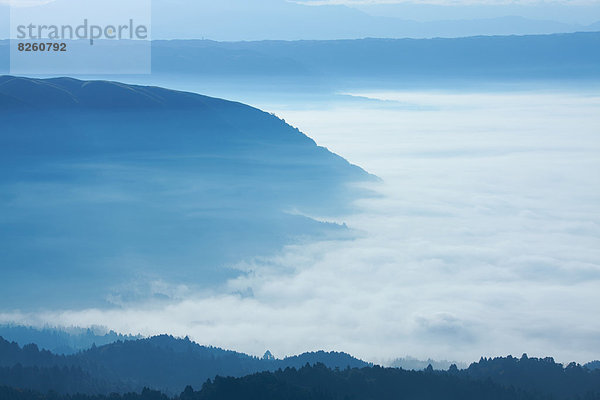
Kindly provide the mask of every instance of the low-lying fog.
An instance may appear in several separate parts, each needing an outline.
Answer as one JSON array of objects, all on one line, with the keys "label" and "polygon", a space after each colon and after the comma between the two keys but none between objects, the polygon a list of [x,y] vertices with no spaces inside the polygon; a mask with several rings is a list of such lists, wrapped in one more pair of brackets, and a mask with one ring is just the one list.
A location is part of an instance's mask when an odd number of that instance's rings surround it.
[{"label": "low-lying fog", "polygon": [[585,362],[598,357],[600,345],[600,178],[600,97],[583,91],[544,91],[526,92],[387,92],[365,91],[340,93],[328,101],[290,103],[286,98],[258,99],[252,104],[280,116],[324,146],[382,178],[383,182],[374,186],[381,196],[359,202],[361,212],[337,220],[360,232],[358,240],[325,241],[288,247],[269,258],[249,260],[236,267],[248,273],[219,289],[198,294],[186,289],[186,282],[151,282],[152,289],[175,299],[167,304],[128,304],[116,309],[67,310],[44,314],[4,314],[0,319],[38,324],[101,325],[126,333],[188,335],[198,342],[261,355],[268,348],[278,357],[318,349],[344,351],[373,362],[404,356],[471,361],[485,355],[554,356],[557,360]]}]

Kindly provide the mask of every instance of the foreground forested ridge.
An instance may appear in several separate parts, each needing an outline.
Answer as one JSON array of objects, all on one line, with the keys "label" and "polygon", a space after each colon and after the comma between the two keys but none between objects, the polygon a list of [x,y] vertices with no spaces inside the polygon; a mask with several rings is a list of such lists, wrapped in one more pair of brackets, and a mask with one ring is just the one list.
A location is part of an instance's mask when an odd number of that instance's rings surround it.
[{"label": "foreground forested ridge", "polygon": [[[61,395],[54,392],[46,395],[37,392],[0,386],[0,399],[29,400],[53,399],[60,400],[101,400],[105,399],[120,400],[209,400],[248,399],[309,400],[398,399],[408,399],[435,400],[441,399],[460,400],[480,399],[493,400],[534,400],[567,399],[596,400],[600,399],[598,388],[583,393],[576,385],[574,380],[569,382],[570,394],[566,396],[542,393],[538,391],[526,391],[519,387],[499,384],[492,379],[472,379],[454,371],[407,371],[400,369],[376,367],[357,369],[331,370],[320,363],[313,366],[307,365],[299,369],[292,368],[280,369],[274,372],[263,372],[240,378],[227,378],[217,377],[204,383],[199,391],[195,391],[191,386],[186,387],[181,394],[171,397],[159,392],[146,388],[137,393],[102,395]],[[598,381],[598,375],[582,369],[582,372]]]},{"label": "foreground forested ridge", "polygon": [[[259,358],[236,352],[210,347],[201,346],[187,339],[178,339],[164,335],[146,339],[121,342],[100,346],[68,356],[54,354],[32,345],[22,346],[0,339],[0,386],[6,386],[1,390],[0,399],[36,399],[51,391],[61,395],[56,398],[69,399],[68,395],[83,393],[89,397],[121,393],[123,399],[154,399],[170,397],[178,399],[217,399],[240,398],[242,392],[245,398],[312,399],[385,399],[389,398],[450,399],[600,399],[600,370],[584,367],[574,363],[564,366],[549,358],[512,357],[484,358],[461,371],[454,365],[447,371],[434,371],[431,367],[423,371],[406,371],[401,369],[374,367],[347,354],[322,352],[308,353],[283,359]],[[188,388],[182,395],[176,395],[189,386],[202,390],[195,392]]]},{"label": "foreground forested ridge", "polygon": [[180,392],[186,385],[201,386],[205,381],[218,375],[239,377],[261,371],[273,371],[279,368],[294,367],[298,368],[306,364],[322,363],[330,368],[365,367],[369,364],[344,353],[326,352],[307,353],[283,359],[261,359],[244,354],[212,347],[201,346],[187,339],[179,339],[163,335],[146,339],[123,341],[91,348],[70,356],[56,355],[31,344],[23,347],[0,338],[0,384],[21,387],[45,392],[51,390],[63,393],[85,393],[89,394],[132,391],[138,391],[147,386],[172,394]]},{"label": "foreground forested ridge", "polygon": [[600,369],[600,361],[596,360],[591,362],[590,362],[584,365],[589,369]]}]

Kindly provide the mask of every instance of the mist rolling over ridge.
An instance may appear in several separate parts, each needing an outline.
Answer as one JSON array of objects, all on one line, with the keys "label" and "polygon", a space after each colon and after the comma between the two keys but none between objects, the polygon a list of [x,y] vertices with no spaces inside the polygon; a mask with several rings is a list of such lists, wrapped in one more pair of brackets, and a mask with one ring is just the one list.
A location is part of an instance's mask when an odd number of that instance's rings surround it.
[{"label": "mist rolling over ridge", "polygon": [[[106,82],[86,82],[69,79],[35,80],[2,76],[0,83],[3,125],[2,141],[4,233],[3,258],[12,268],[3,281],[3,304],[49,306],[48,300],[31,294],[64,287],[63,296],[51,296],[56,303],[77,299],[81,305],[110,300],[110,294],[135,278],[138,286],[158,281],[155,296],[168,298],[172,293],[159,289],[160,283],[175,279],[174,292],[181,281],[204,287],[240,273],[226,267],[246,258],[269,253],[296,237],[349,235],[345,226],[323,223],[302,215],[331,215],[351,206],[349,199],[360,194],[348,184],[376,178],[326,150],[278,118],[242,104],[185,93]],[[132,286],[131,297],[148,288]],[[26,288],[19,285],[25,275],[30,276]],[[94,275],[94,286],[83,283]],[[27,117],[35,111],[37,118]]]}]

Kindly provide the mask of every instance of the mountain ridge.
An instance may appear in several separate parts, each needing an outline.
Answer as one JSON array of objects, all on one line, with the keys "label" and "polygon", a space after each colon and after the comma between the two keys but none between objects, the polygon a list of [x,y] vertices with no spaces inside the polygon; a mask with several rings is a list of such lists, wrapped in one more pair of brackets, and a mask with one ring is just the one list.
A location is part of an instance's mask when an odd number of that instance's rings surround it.
[{"label": "mountain ridge", "polygon": [[[310,40],[294,41],[221,42],[201,41],[156,41],[153,45],[153,72],[158,75],[175,72],[188,74],[192,72],[216,75],[236,75],[259,76],[263,73],[275,76],[322,77],[348,83],[359,78],[366,79],[370,76],[376,76],[380,79],[394,79],[402,77],[462,78],[467,79],[522,79],[559,78],[600,78],[600,58],[594,50],[600,44],[600,32],[565,34],[514,36],[477,36],[453,39],[442,38],[426,39],[391,39],[373,38],[321,41]],[[287,69],[282,67],[278,59],[283,59],[293,66]],[[445,68],[438,68],[442,62]]]},{"label": "mountain ridge", "polygon": [[69,77],[63,77],[40,79],[4,75],[0,77],[0,94],[22,106],[37,106],[64,108],[122,107],[133,108],[167,108],[194,107],[211,105],[215,106],[224,103],[244,107],[250,107],[240,103],[201,95],[196,93],[179,91],[153,86],[131,85],[109,80],[102,80],[84,81]]},{"label": "mountain ridge", "polygon": [[[198,345],[187,338],[179,339],[169,335],[162,335],[143,339],[115,343],[92,348],[70,356],[57,356],[47,351],[40,351],[35,344],[20,346],[0,338],[0,385],[45,392],[51,389],[61,394],[78,392],[92,395],[134,392],[150,395],[144,387],[161,391],[171,396],[182,393],[181,398],[226,399],[234,393],[240,394],[263,393],[258,398],[284,398],[297,390],[305,395],[290,398],[312,398],[308,394],[322,393],[317,398],[337,399],[364,391],[362,398],[397,398],[399,388],[410,389],[417,398],[438,398],[443,393],[464,386],[450,397],[458,399],[553,399],[557,400],[579,398],[594,400],[600,396],[600,370],[593,370],[574,363],[564,366],[550,358],[508,357],[482,358],[465,369],[459,369],[454,364],[446,371],[436,371],[429,367],[423,371],[408,371],[401,368],[384,368],[366,363],[345,353],[319,351],[281,359],[259,358],[228,350]],[[290,385],[283,393],[276,388]],[[191,387],[203,390],[194,394]]]},{"label": "mountain ridge", "polygon": [[[340,215],[353,211],[353,201],[369,194],[356,184],[374,182],[378,179],[340,156],[316,144],[314,140],[276,116],[245,104],[185,92],[106,81],[83,81],[70,78],[39,79],[0,77],[0,116],[4,124],[0,138],[0,187],[5,195],[0,198],[0,210],[8,217],[0,221],[0,248],[5,264],[14,266],[0,283],[0,299],[4,312],[13,308],[64,307],[79,303],[80,307],[108,306],[147,299],[170,301],[177,298],[168,288],[184,284],[188,290],[221,284],[245,272],[235,268],[238,263],[253,257],[271,255],[294,241],[352,237],[347,225],[328,223],[306,215]],[[155,280],[165,281],[167,289],[153,289]]]},{"label": "mountain ridge", "polygon": [[[243,376],[251,373],[289,368],[299,368],[307,364],[322,363],[330,368],[365,367],[371,365],[344,353],[319,351],[305,353],[281,359],[263,359],[234,351],[226,350],[216,347],[199,345],[188,338],[176,338],[170,335],[157,335],[149,338],[116,342],[80,351],[76,354],[65,356],[56,355],[46,350],[41,350],[33,343],[21,347],[15,342],[11,343],[0,337],[0,368],[4,368],[6,376],[10,376],[10,369],[19,364],[22,368],[69,368],[76,372],[78,376],[87,376],[90,387],[85,393],[94,394],[93,387],[102,381],[112,390],[119,387],[122,392],[130,390],[140,390],[144,387],[151,387],[172,393],[176,393],[188,385],[199,387],[208,379],[212,379],[216,376]],[[10,384],[7,377],[3,383],[0,378],[0,384]],[[30,385],[30,389],[40,389]]]},{"label": "mountain ridge", "polygon": [[[193,77],[201,83],[204,78],[208,83],[213,79],[233,80],[238,84],[256,83],[261,85],[288,84],[289,78],[298,85],[308,84],[323,87],[356,85],[374,79],[390,83],[409,78],[421,82],[425,79],[446,80],[529,80],[558,79],[580,80],[600,79],[600,58],[596,50],[600,44],[600,31],[586,32],[542,35],[474,36],[461,38],[405,39],[370,38],[330,40],[302,40],[292,41],[276,40],[225,42],[195,39],[154,40],[152,44],[152,76],[168,81],[177,77]],[[0,70],[9,71],[9,41],[0,42]]]}]

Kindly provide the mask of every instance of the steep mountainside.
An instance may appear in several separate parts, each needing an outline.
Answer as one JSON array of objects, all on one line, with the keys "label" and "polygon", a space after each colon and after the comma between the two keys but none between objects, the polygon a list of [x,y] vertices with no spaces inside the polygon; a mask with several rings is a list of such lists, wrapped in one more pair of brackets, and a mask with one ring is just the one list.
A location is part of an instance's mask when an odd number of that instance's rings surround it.
[{"label": "steep mountainside", "polygon": [[[124,302],[148,295],[158,300],[173,298],[171,287],[214,285],[239,273],[228,267],[246,258],[269,254],[298,239],[348,235],[346,226],[319,222],[303,215],[332,215],[349,211],[352,201],[363,194],[351,185],[374,177],[324,148],[276,116],[239,103],[153,87],[143,87],[103,81],[82,81],[66,78],[43,80],[0,76],[0,116],[3,125],[0,134],[0,255],[4,280],[0,284],[0,299],[3,309],[59,306],[76,302],[82,306]],[[158,289],[151,282],[167,282]]]}]

